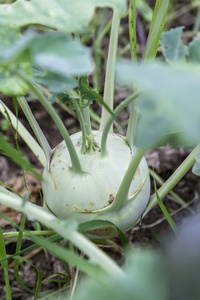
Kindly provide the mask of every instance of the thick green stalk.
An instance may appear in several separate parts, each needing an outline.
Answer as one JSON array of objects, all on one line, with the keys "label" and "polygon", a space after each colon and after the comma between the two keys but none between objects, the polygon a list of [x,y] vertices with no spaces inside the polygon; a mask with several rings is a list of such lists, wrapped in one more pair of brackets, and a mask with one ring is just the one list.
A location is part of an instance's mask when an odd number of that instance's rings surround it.
[{"label": "thick green stalk", "polygon": [[52,106],[44,96],[38,88],[25,74],[20,71],[16,70],[12,70],[14,74],[15,73],[25,82],[28,84],[33,93],[37,96],[41,103],[49,114],[57,126],[67,146],[70,156],[72,164],[72,170],[76,173],[83,173],[79,159],[75,149],[68,133],[63,123],[58,115]]},{"label": "thick green stalk", "polygon": [[27,130],[22,124],[2,101],[0,99],[0,111],[4,116],[7,120],[11,121],[13,127],[17,130],[19,134],[35,155],[43,166],[47,165],[46,164],[46,158],[42,149],[35,140],[30,134]]},{"label": "thick green stalk", "polygon": [[165,19],[166,21],[167,12],[169,4],[169,0],[157,0],[156,3],[153,15],[149,33],[146,45],[144,54],[143,59],[144,60],[154,59],[156,55],[158,49],[161,36],[164,29]]},{"label": "thick green stalk", "polygon": [[47,140],[33,115],[31,110],[25,98],[23,97],[17,97],[18,102],[20,105],[31,127],[41,146],[45,154],[47,161],[49,162],[51,157],[52,151],[52,150]]},{"label": "thick green stalk", "polygon": [[[157,191],[160,199],[162,200],[175,186],[183,177],[195,163],[195,157],[200,151],[200,143],[190,154],[171,176],[170,177]],[[150,197],[150,201],[148,205],[144,214],[146,215],[157,203],[157,199],[156,194],[154,194]]]},{"label": "thick green stalk", "polygon": [[[120,23],[120,19],[117,11],[114,10],[112,23],[110,40],[109,45],[108,56],[106,68],[105,86],[104,89],[104,101],[108,106],[111,110],[113,110],[114,98],[114,86],[115,70],[116,58],[117,54],[118,36],[119,27]],[[105,125],[110,116],[109,112],[104,108],[106,107],[102,107],[102,112],[101,119],[100,130],[103,131]],[[111,130],[112,132],[112,127]]]},{"label": "thick green stalk", "polygon": [[117,193],[115,200],[112,205],[112,209],[119,209],[124,206],[124,205],[128,198],[128,195],[129,189],[135,173],[141,160],[145,153],[145,152],[143,149],[137,148],[137,150],[131,162],[130,163],[128,168]]},{"label": "thick green stalk", "polygon": [[96,264],[102,267],[106,272],[108,274],[112,276],[125,276],[124,272],[120,269],[116,263],[111,259],[101,250],[83,235],[75,230],[72,225],[67,226],[67,223],[58,219],[58,218],[46,211],[44,209],[29,202],[24,202],[24,200],[1,187],[0,188],[0,195],[1,193],[0,202],[9,207],[11,207],[25,214],[30,218],[34,220],[34,218],[46,226],[53,229],[55,231],[60,235],[67,240],[71,242],[82,251]]},{"label": "thick green stalk", "polygon": [[101,64],[102,52],[101,45],[103,38],[108,32],[110,29],[112,22],[112,20],[111,20],[105,24],[107,15],[105,17],[105,11],[102,12],[104,13],[100,15],[100,21],[99,23],[97,35],[94,41],[94,57],[95,63],[94,82],[94,88],[99,92],[101,88],[101,74],[102,62]]},{"label": "thick green stalk", "polygon": [[107,152],[106,145],[108,134],[111,126],[114,120],[121,111],[129,104],[135,99],[139,96],[140,92],[138,90],[138,92],[132,95],[131,95],[118,105],[118,107],[114,110],[113,115],[110,116],[105,125],[104,128],[101,140],[101,156],[103,157],[105,156]]}]

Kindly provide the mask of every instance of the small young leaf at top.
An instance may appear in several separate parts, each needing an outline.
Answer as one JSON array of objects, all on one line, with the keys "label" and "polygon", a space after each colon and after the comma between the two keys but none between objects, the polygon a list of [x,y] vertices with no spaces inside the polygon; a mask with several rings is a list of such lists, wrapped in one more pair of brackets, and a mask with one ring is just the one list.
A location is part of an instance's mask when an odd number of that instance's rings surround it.
[{"label": "small young leaf at top", "polygon": [[162,51],[166,61],[169,63],[173,62],[174,61],[186,61],[187,47],[188,46],[183,45],[181,38],[181,37],[183,30],[184,27],[182,25],[181,27],[173,28],[169,31],[162,34],[162,37],[160,43]]}]

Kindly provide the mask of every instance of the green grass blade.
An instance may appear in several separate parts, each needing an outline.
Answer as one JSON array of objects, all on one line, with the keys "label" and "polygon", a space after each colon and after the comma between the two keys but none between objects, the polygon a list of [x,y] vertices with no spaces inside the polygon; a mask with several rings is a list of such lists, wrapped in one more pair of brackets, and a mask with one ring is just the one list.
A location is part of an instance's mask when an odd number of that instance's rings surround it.
[{"label": "green grass blade", "polygon": [[[4,261],[11,258],[15,258],[15,257],[23,254],[34,250],[40,247],[40,245],[39,244],[35,244],[33,245],[28,247],[20,251],[15,253],[16,254],[8,255],[6,258],[0,259],[0,264],[3,260]],[[61,235],[55,234],[55,235],[48,238],[47,237],[47,241],[51,242],[52,243],[61,241],[63,238],[59,236]]]},{"label": "green grass blade", "polygon": [[40,180],[41,180],[41,175],[36,171],[35,170],[28,161],[23,158],[18,152],[15,148],[14,148],[4,139],[2,135],[0,135],[0,149],[5,155],[9,157],[17,164],[24,169],[25,169],[31,173],[34,177]]},{"label": "green grass blade", "polygon": [[45,248],[46,250],[60,259],[68,263],[73,266],[78,267],[79,269],[87,274],[93,278],[97,278],[95,279],[100,280],[104,277],[106,277],[106,273],[99,267],[99,269],[97,265],[92,264],[88,261],[82,258],[73,252],[62,247],[52,243],[48,241],[43,238],[32,236],[31,239],[36,243]]},{"label": "green grass blade", "polygon": [[[21,275],[20,277],[19,269],[20,263],[20,259],[16,259],[16,257],[15,256],[14,267],[14,271],[15,277],[18,282],[19,285],[25,290],[31,293],[33,293],[33,291],[26,286],[23,281]],[[16,253],[17,253],[21,250],[22,240],[23,232],[26,219],[26,218],[25,214],[22,218],[21,223],[19,229],[19,233],[16,248]]]},{"label": "green grass blade", "polygon": [[2,230],[0,226],[0,259],[4,259],[1,263],[2,266],[4,271],[4,276],[6,288],[6,300],[10,300],[12,299],[11,294],[9,278],[8,271],[8,263],[7,258],[5,245]]},{"label": "green grass blade", "polygon": [[[34,295],[34,299],[37,299],[37,296],[40,290],[41,286],[42,278],[42,274],[40,270],[26,259],[26,258],[20,256],[16,256],[13,258],[17,261],[19,261],[19,260],[29,264],[35,269],[37,276],[35,287]],[[20,285],[26,290],[30,292],[31,293],[33,293],[33,291],[28,288],[23,283],[22,286],[20,282]],[[21,280],[21,277],[20,278]]]},{"label": "green grass blade", "polygon": [[157,199],[159,205],[170,226],[176,235],[178,235],[178,229],[175,223],[170,215],[167,210],[165,206],[160,198],[157,190],[155,178],[154,179],[154,186],[155,192]]}]

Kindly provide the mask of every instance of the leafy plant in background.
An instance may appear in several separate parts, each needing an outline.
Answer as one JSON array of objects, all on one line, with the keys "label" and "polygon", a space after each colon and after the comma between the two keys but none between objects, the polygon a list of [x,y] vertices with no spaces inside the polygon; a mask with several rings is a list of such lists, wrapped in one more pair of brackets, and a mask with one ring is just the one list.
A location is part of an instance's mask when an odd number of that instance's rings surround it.
[{"label": "leafy plant in background", "polygon": [[[13,95],[17,115],[17,103],[21,106],[38,140],[39,145],[8,108],[4,101],[0,101],[0,110],[28,145],[44,167],[43,180],[44,208],[37,206],[1,187],[0,192],[0,202],[23,212],[32,220],[36,220],[59,234],[44,240],[36,235],[52,235],[52,231],[44,231],[24,232],[36,243],[42,246],[55,255],[96,279],[105,284],[109,281],[109,276],[124,286],[136,277],[126,273],[86,237],[83,233],[87,233],[88,237],[105,238],[119,234],[124,238],[122,232],[128,229],[140,220],[141,216],[149,211],[157,203],[157,197],[162,200],[194,164],[194,171],[199,174],[199,113],[198,96],[200,91],[198,66],[185,63],[186,57],[193,62],[199,62],[198,50],[199,42],[195,39],[187,48],[180,43],[181,28],[164,34],[160,43],[165,58],[172,66],[151,62],[155,58],[166,19],[169,2],[157,0],[153,14],[148,38],[141,64],[137,64],[136,21],[136,8],[135,1],[130,0],[129,15],[130,44],[132,60],[120,60],[117,64],[117,78],[120,84],[128,86],[134,92],[113,111],[115,69],[120,18],[126,14],[126,0],[84,0],[84,8],[82,1],[42,0],[23,1],[19,0],[11,4],[2,4],[0,12],[0,91],[6,95]],[[88,25],[94,13],[95,7],[106,7],[113,8],[113,13],[103,99],[98,92],[90,87],[85,76],[95,69],[90,52],[80,41],[89,31]],[[160,189],[149,198],[150,191],[148,170],[144,155],[147,150],[168,142],[177,147],[177,140],[179,145],[196,146],[189,156]],[[64,140],[55,149],[51,149],[32,113],[24,96],[30,92],[39,100],[57,126]],[[77,114],[82,130],[70,137],[48,97],[69,105]],[[131,108],[126,137],[112,133],[112,124],[120,112],[130,104]],[[95,99],[103,105],[99,131],[91,130],[90,105]],[[18,153],[1,137],[1,151],[13,157],[22,166],[38,176]],[[69,241],[90,258],[84,259],[71,251],[55,244],[61,237]],[[1,262],[5,272],[8,300],[10,297],[10,291],[6,260],[6,253],[2,242],[2,253]],[[24,224],[19,227],[18,240],[19,246],[15,257],[21,254],[20,246]],[[42,281],[38,279],[35,291],[36,298]],[[16,270],[18,282],[24,286]],[[138,125],[139,116],[138,108],[141,112],[141,118]],[[144,292],[141,299],[148,299]],[[75,38],[70,37],[72,32]]]}]

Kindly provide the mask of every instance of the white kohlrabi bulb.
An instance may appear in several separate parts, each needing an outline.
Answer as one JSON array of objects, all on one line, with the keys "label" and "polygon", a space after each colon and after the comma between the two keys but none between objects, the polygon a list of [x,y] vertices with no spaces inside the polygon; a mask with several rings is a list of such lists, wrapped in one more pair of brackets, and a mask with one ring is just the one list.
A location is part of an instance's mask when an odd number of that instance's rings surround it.
[{"label": "white kohlrabi bulb", "polygon": [[[45,203],[48,209],[61,219],[66,219],[73,216],[80,222],[89,221],[95,219],[109,220],[121,229],[125,230],[129,228],[137,221],[144,211],[149,199],[150,191],[150,187],[148,167],[145,158],[142,159],[134,176],[129,191],[129,195],[125,202],[124,206],[118,212],[110,210],[111,206],[114,201],[121,183],[136,150],[134,148],[133,153],[123,137],[113,133],[109,133],[107,143],[108,154],[101,158],[100,148],[95,151],[91,154],[89,151],[84,154],[80,152],[81,148],[82,132],[71,135],[71,139],[79,158],[84,174],[77,174],[73,172],[70,158],[68,150],[64,142],[60,143],[54,150],[50,166],[45,168],[43,175],[43,191]],[[94,137],[96,143],[100,145],[102,133],[99,131],[93,131]],[[106,213],[108,208],[110,212]]]}]

